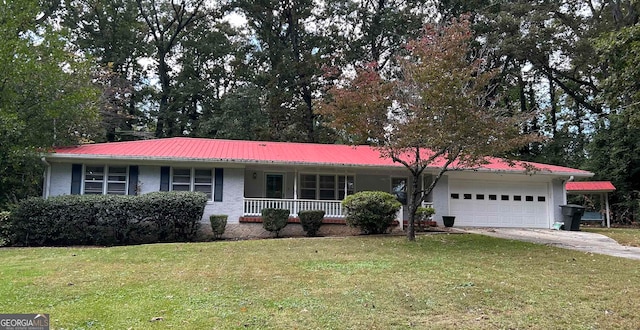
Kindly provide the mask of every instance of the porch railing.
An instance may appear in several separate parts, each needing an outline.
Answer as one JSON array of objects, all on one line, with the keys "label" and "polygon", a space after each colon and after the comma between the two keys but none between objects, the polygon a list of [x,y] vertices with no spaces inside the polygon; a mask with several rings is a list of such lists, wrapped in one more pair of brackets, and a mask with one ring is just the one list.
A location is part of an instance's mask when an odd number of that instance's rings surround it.
[{"label": "porch railing", "polygon": [[[279,199],[257,198],[244,198],[244,216],[261,216],[261,210],[265,208],[273,208],[286,209],[290,210],[290,216],[297,217],[299,211],[304,210],[324,210],[326,218],[344,218],[345,216],[342,206],[342,201],[330,200]],[[433,206],[432,202],[425,202],[423,206]],[[401,209],[399,213],[399,220],[401,217],[403,210]]]},{"label": "porch railing", "polygon": [[244,198],[244,216],[261,216],[261,210],[265,208],[277,208],[290,210],[290,216],[297,217],[299,211],[304,210],[324,210],[326,218],[344,218],[341,201],[329,200],[277,199],[255,198]]}]

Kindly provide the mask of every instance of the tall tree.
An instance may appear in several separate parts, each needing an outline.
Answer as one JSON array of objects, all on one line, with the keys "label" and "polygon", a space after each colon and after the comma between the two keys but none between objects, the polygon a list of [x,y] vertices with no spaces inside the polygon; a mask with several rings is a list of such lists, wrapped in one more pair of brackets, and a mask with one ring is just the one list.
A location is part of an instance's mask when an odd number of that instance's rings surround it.
[{"label": "tall tree", "polygon": [[139,103],[151,92],[146,82],[150,77],[140,63],[146,57],[150,54],[150,46],[145,42],[141,42],[147,36],[147,29],[140,17],[138,8],[135,2],[120,0],[111,1],[99,0],[65,0],[65,9],[62,24],[70,29],[72,40],[81,50],[94,58],[100,64],[95,78],[101,87],[103,94],[100,104],[100,110],[107,141],[112,141],[132,139],[143,133],[136,128],[147,125],[146,118]]},{"label": "tall tree", "polygon": [[162,0],[158,1],[152,0],[136,0],[140,14],[147,26],[149,39],[154,48],[154,59],[157,63],[157,71],[160,87],[156,129],[156,137],[178,136],[184,134],[180,129],[178,112],[171,98],[176,73],[179,68],[173,68],[172,61],[179,56],[181,44],[188,33],[189,29],[202,19],[214,13],[206,8],[204,0]]},{"label": "tall tree", "polygon": [[[208,19],[202,19],[197,22],[188,30],[188,34],[181,43],[182,54],[177,60],[177,66],[181,69],[175,76],[174,86],[172,90],[171,99],[178,116],[179,131],[190,135],[216,137],[225,137],[209,127],[201,127],[202,123],[215,121],[224,115],[221,107],[227,94],[231,93],[237,86],[246,83],[238,73],[246,62],[247,47],[240,42],[235,31],[227,23]],[[239,108],[238,117],[242,117],[252,110]],[[245,138],[252,139],[251,135]]]},{"label": "tall tree", "polygon": [[640,125],[640,59],[637,55],[640,50],[640,26],[635,25],[630,27],[626,27],[603,35],[598,39],[597,46],[602,63],[603,71],[602,77],[603,99],[615,112],[620,111],[624,112],[629,115],[633,124]]},{"label": "tall tree", "polygon": [[611,196],[613,217],[618,222],[629,224],[637,220],[640,215],[640,207],[638,203],[640,196],[640,127],[635,123],[637,114],[630,112],[623,111],[619,113],[611,114],[609,118],[600,120],[597,131],[588,147],[589,157],[586,163],[586,167],[595,173],[595,180],[611,180],[617,189]]},{"label": "tall tree", "polygon": [[274,140],[303,141],[319,141],[317,118],[313,111],[314,101],[321,88],[322,64],[329,44],[319,32],[313,11],[317,3],[311,0],[288,0],[284,1],[268,0],[235,0],[231,6],[244,15],[247,19],[249,43],[256,45],[252,56],[253,66],[257,71],[254,83],[264,89],[266,102],[265,104],[270,128],[270,138]]},{"label": "tall tree", "polygon": [[[602,112],[602,105],[596,101],[599,90],[597,75],[600,68],[593,47],[592,39],[605,29],[609,21],[603,18],[603,12],[609,3],[577,0],[565,1],[502,1],[498,0],[472,1],[447,0],[439,3],[441,12],[446,15],[456,15],[464,11],[472,11],[474,16],[474,30],[485,41],[482,45],[491,45],[491,66],[501,68],[504,88],[513,90],[505,101],[515,111],[527,112],[541,110],[541,116],[533,117],[529,127],[540,131],[550,139],[546,143],[532,145],[522,150],[520,156],[539,160],[552,159],[569,159],[573,150],[560,140],[578,139],[583,146],[587,138],[584,133],[593,128],[594,121]],[[566,135],[567,131],[582,133]],[[559,157],[555,157],[559,153],[564,153]]]},{"label": "tall tree", "polygon": [[[416,210],[435,186],[444,173],[452,168],[462,167],[471,168],[482,164],[488,155],[501,154],[531,141],[531,136],[521,135],[520,124],[522,118],[510,114],[496,102],[494,92],[496,85],[491,83],[496,71],[485,71],[485,61],[481,58],[470,58],[473,36],[468,20],[452,20],[448,25],[426,27],[423,36],[409,42],[407,54],[399,59],[401,79],[385,82],[376,71],[374,66],[359,70],[355,79],[345,88],[334,87],[330,92],[331,100],[321,108],[321,112],[332,118],[334,127],[345,134],[353,143],[368,142],[377,146],[383,156],[403,165],[411,175],[412,194],[409,199],[409,220],[407,234],[409,240],[415,240],[414,222]],[[438,168],[433,181],[423,192],[420,186],[420,178],[427,167]]]},{"label": "tall tree", "polygon": [[436,6],[434,1],[415,0],[380,0],[376,1],[364,0],[332,0],[324,2],[325,11],[318,15],[325,20],[324,29],[331,38],[335,46],[335,51],[331,53],[335,65],[343,68],[348,65],[362,65],[366,63],[376,63],[376,70],[393,70],[395,55],[402,50],[407,41],[418,36],[424,24],[436,21],[438,15]]},{"label": "tall tree", "polygon": [[84,139],[91,139],[96,129],[97,114],[95,105],[98,95],[91,81],[91,66],[68,45],[66,36],[47,19],[42,20],[43,10],[38,0],[6,0],[0,12],[0,86],[0,208],[4,208],[6,204],[22,197],[39,194],[38,187],[41,175],[38,154],[41,150],[54,146],[72,144]]}]

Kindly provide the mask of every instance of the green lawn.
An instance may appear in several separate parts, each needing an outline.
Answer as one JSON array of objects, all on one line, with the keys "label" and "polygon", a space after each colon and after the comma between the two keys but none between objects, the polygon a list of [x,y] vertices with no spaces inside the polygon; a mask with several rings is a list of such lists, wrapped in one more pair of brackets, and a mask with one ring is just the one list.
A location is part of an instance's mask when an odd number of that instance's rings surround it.
[{"label": "green lawn", "polygon": [[200,329],[257,328],[303,329],[486,328],[532,328],[547,329],[636,328],[640,321],[640,262],[476,235],[435,235],[419,236],[415,244],[394,236],[303,239],[281,239],[183,244],[165,244],[104,248],[0,248],[0,313],[50,313],[53,329],[144,329],[149,328]]},{"label": "green lawn", "polygon": [[609,237],[615,240],[620,244],[628,246],[640,247],[640,228],[606,228],[582,227],[581,230],[601,234]]}]

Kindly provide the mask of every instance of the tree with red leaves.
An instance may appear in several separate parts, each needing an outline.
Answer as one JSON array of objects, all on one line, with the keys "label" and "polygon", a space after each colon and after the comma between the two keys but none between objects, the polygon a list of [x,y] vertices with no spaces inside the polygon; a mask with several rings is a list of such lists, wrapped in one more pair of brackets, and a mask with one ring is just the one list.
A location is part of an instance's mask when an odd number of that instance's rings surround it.
[{"label": "tree with red leaves", "polygon": [[[373,65],[358,69],[355,77],[347,83],[332,88],[325,103],[320,106],[320,114],[329,118],[332,126],[343,134],[345,140],[352,144],[369,144],[377,146],[383,156],[403,165],[411,174],[412,191],[408,204],[410,214],[407,232],[408,240],[415,240],[414,222],[416,210],[434,188],[445,172],[452,169],[473,168],[484,163],[487,156],[499,155],[531,142],[538,137],[521,134],[520,125],[524,119],[509,112],[499,105],[497,70],[485,70],[483,58],[474,55],[471,44],[474,39],[468,20],[464,17],[441,25],[429,25],[425,27],[423,35],[407,44],[407,53],[397,59],[400,66],[399,76],[394,79],[385,79],[375,70]],[[420,184],[421,176],[427,167],[436,169],[432,183],[423,190]]]}]

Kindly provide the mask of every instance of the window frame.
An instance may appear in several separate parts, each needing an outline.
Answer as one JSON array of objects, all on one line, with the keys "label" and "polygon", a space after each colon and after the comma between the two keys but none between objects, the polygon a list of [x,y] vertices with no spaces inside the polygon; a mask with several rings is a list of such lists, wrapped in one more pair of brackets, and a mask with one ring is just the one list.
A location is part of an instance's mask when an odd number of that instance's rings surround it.
[{"label": "window frame", "polygon": [[[129,176],[130,166],[128,165],[93,164],[82,164],[82,170],[81,193],[83,195],[129,195]],[[102,168],[102,180],[87,180],[87,168]],[[117,172],[119,177],[120,176],[124,175],[125,181],[117,180],[110,180],[111,175],[110,170],[112,168],[125,168],[125,173]],[[92,183],[100,183],[100,193],[94,192],[87,192],[87,182]],[[116,193],[109,193],[114,190],[110,189],[110,184],[124,184],[124,189],[122,194]]]},{"label": "window frame", "polygon": [[[337,201],[342,200],[348,196],[355,193],[355,174],[345,174],[323,173],[298,173],[298,199],[314,200]],[[331,189],[321,187],[321,177],[333,177],[333,188]],[[312,181],[303,180],[303,177],[314,177],[314,187],[303,187],[304,183]],[[333,192],[333,199],[322,198],[321,193],[322,191],[326,192],[331,191]],[[306,194],[302,193],[305,191],[309,192],[314,191],[314,198],[301,198]],[[352,187],[349,187],[349,183],[352,183]],[[342,195],[343,199],[339,199]],[[344,190],[346,185],[346,191]]]},{"label": "window frame", "polygon": [[[172,166],[170,171],[169,180],[169,191],[178,191],[201,192],[206,193],[208,201],[212,201],[214,196],[215,177],[214,168],[192,167],[174,167]],[[205,183],[201,182],[196,182],[196,171],[208,171],[210,179],[210,181]],[[184,182],[180,182],[176,183],[173,178],[180,177],[186,177],[186,174],[175,174],[176,170],[180,171],[189,170],[189,178],[188,183]],[[196,190],[196,187],[208,187],[210,188],[208,192]],[[175,190],[174,187],[175,186],[189,187],[187,190]]]}]

